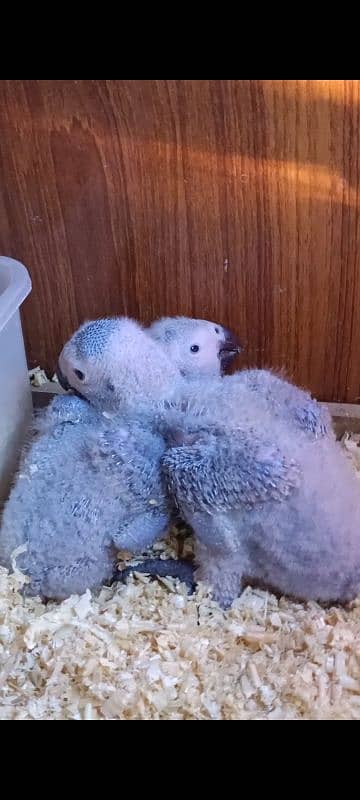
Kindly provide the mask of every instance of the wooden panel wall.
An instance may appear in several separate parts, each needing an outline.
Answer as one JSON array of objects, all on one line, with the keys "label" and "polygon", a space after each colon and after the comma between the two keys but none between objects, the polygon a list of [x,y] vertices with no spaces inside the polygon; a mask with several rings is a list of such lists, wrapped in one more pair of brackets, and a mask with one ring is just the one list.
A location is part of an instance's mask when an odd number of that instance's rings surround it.
[{"label": "wooden panel wall", "polygon": [[0,252],[21,259],[30,269],[34,291],[24,307],[24,324],[29,361],[52,369],[62,343],[84,318],[117,313],[135,315],[146,321],[158,315],[178,313],[215,319],[236,329],[248,348],[241,364],[285,366],[289,374],[323,399],[356,402],[360,395],[359,81],[0,81]]}]

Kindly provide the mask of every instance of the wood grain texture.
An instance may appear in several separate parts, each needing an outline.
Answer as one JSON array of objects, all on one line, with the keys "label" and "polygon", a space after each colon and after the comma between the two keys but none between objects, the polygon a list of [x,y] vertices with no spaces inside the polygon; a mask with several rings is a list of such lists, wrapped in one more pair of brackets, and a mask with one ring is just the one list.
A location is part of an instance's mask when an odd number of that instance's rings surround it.
[{"label": "wood grain texture", "polygon": [[147,322],[157,315],[178,313],[215,319],[235,329],[247,346],[241,364],[285,367],[289,375],[324,400],[356,402],[360,394],[359,81],[0,81],[0,252],[24,261],[31,273],[34,291],[24,307],[24,327],[30,363],[53,369],[60,346],[83,319],[106,314],[127,313]]}]

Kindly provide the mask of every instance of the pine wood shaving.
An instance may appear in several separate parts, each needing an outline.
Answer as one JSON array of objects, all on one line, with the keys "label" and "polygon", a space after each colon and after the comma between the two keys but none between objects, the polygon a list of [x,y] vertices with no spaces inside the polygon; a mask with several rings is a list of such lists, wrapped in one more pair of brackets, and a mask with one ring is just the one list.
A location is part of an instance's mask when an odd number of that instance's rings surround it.
[{"label": "pine wood shaving", "polygon": [[38,366],[28,372],[30,381],[33,386],[38,388],[43,386],[49,382],[48,378],[45,371]]},{"label": "pine wood shaving", "polygon": [[[277,720],[360,719],[360,600],[349,610],[339,608],[323,609],[314,603],[296,604],[261,591],[247,589],[226,614],[211,599],[206,586],[200,586],[195,596],[188,597],[184,586],[170,579],[151,582],[144,574],[130,579],[128,585],[104,588],[97,597],[88,592],[81,597],[73,596],[63,603],[43,605],[38,599],[24,599],[18,591],[25,581],[18,569],[12,576],[0,567],[0,716],[2,720],[58,719],[101,720],[105,719],[230,720],[240,719]],[[165,558],[178,554],[180,542],[172,531],[167,542],[158,542],[151,552]],[[344,443],[359,470],[358,439],[347,437]],[[191,539],[180,537],[183,556],[191,552]],[[123,563],[129,563],[129,555],[122,554]]]},{"label": "pine wood shaving", "polygon": [[345,433],[341,440],[342,443],[353,462],[357,471],[360,473],[360,434],[350,433]]}]

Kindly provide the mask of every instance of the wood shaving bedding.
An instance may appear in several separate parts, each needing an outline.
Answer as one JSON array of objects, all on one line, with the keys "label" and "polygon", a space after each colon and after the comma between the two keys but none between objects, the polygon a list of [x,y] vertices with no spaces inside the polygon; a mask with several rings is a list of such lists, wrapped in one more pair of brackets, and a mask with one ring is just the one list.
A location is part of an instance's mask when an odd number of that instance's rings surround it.
[{"label": "wood shaving bedding", "polygon": [[[211,599],[206,587],[201,585],[193,597],[188,597],[184,586],[173,580],[151,582],[144,574],[130,579],[128,584],[105,588],[97,595],[74,596],[60,604],[49,603],[46,607],[37,599],[23,599],[19,591],[24,580],[20,572],[11,575],[0,567],[0,716],[1,720],[56,719],[99,720],[103,719],[236,720],[360,719],[360,600],[349,611],[336,607],[324,610],[315,603],[297,604],[261,591],[247,589],[228,612],[224,612]],[[166,542],[158,542],[151,552],[164,557],[177,554],[176,538],[172,534]],[[343,443],[360,471],[359,438],[346,435]],[[191,540],[181,538],[185,556],[191,547]]]}]

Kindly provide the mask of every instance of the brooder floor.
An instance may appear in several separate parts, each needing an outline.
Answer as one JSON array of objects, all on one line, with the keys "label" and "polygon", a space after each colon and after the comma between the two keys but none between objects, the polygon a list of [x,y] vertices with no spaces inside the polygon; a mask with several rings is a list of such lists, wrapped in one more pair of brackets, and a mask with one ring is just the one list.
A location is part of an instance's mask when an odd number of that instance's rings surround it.
[{"label": "brooder floor", "polygon": [[[314,604],[296,604],[259,591],[247,590],[226,614],[210,599],[205,586],[193,597],[188,599],[183,586],[171,580],[150,582],[143,576],[111,589],[103,589],[99,596],[73,597],[59,605],[43,605],[35,599],[24,601],[18,591],[22,575],[8,576],[5,570],[0,570],[0,719],[256,719],[272,720],[309,719],[360,719],[360,600],[351,611],[335,608],[325,610]],[[343,442],[360,470],[359,436],[351,436]],[[166,557],[174,552],[174,539],[156,546]]]}]

